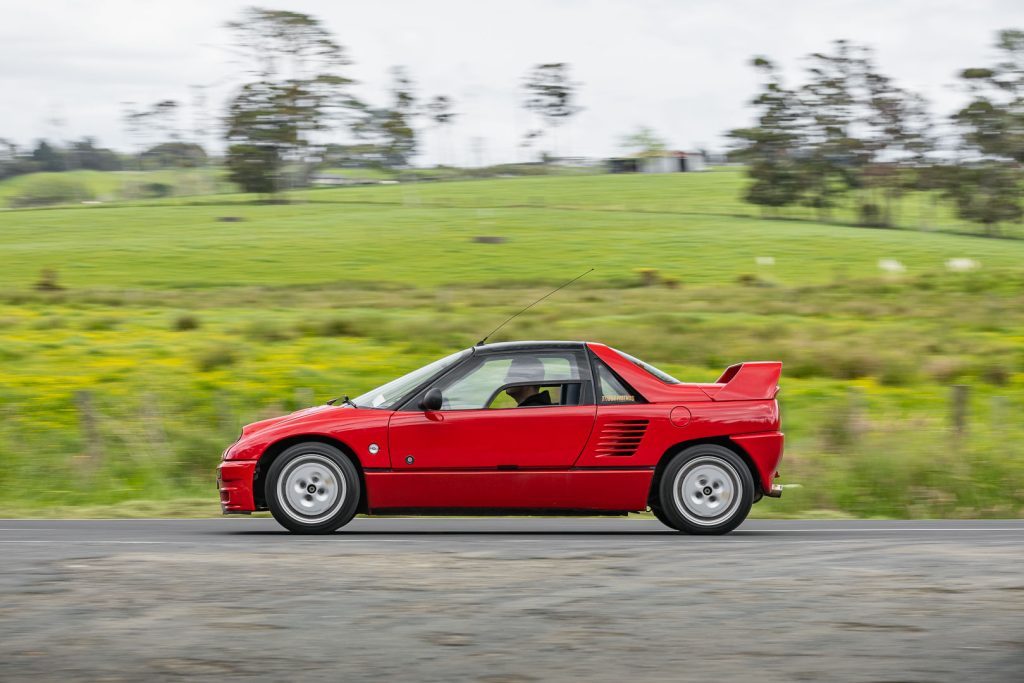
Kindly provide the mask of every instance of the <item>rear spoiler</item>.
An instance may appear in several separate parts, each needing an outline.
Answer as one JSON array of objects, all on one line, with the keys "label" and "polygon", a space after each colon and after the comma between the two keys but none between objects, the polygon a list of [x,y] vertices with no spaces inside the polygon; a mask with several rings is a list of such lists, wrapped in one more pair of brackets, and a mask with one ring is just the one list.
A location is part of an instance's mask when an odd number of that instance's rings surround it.
[{"label": "rear spoiler", "polygon": [[714,401],[753,400],[773,399],[779,391],[778,383],[781,376],[782,362],[747,362],[729,366],[715,384],[720,385],[720,389],[709,388],[706,392]]}]

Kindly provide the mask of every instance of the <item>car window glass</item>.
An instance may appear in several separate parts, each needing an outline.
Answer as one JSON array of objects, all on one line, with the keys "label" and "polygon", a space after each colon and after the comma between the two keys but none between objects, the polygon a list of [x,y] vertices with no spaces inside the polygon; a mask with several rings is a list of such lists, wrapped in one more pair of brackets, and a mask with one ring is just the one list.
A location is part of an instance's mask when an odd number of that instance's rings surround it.
[{"label": "car window glass", "polygon": [[637,398],[615,374],[603,362],[595,361],[597,371],[599,402],[603,404],[626,403],[637,403]]},{"label": "car window glass", "polygon": [[[547,393],[550,400],[550,405],[563,405],[563,394],[568,385],[555,384],[553,385],[546,384],[538,387],[540,393]],[[515,408],[519,407],[517,401],[505,391],[499,391],[490,402],[487,408],[492,409],[500,409]],[[578,405],[578,395],[577,400],[568,402],[567,405]],[[532,406],[535,407],[545,407],[543,406]]]},{"label": "car window glass", "polygon": [[470,350],[463,350],[436,361],[374,389],[353,399],[352,403],[361,408],[377,408],[390,409],[408,393],[434,376],[442,373],[470,354]]},{"label": "car window glass", "polygon": [[616,349],[611,349],[634,364],[643,369],[663,382],[670,384],[681,384],[680,380],[677,379],[648,363]]},{"label": "car window glass", "polygon": [[495,394],[504,385],[533,383],[547,393],[552,405],[560,405],[562,390],[559,381],[580,381],[580,368],[575,354],[551,352],[534,354],[519,353],[514,355],[485,357],[474,367],[464,374],[438,386],[442,389],[444,410],[458,410],[492,408],[517,408],[517,402],[503,391]]},{"label": "car window glass", "polygon": [[512,362],[512,358],[492,358],[484,361],[468,373],[442,389],[444,400],[444,409],[456,410],[461,409],[476,409],[483,408],[484,404],[494,391],[504,383]]}]

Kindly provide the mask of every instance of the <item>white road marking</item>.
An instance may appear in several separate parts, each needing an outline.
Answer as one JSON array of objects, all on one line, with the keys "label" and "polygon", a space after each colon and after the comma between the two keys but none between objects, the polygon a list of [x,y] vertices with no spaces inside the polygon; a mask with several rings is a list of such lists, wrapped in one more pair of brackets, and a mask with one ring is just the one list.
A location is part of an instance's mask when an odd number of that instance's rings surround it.
[{"label": "white road marking", "polygon": [[835,529],[827,528],[793,529],[788,528],[768,529],[747,529],[745,533],[803,533],[826,532],[832,533],[855,532],[866,532],[870,533],[881,532],[951,532],[968,531],[972,532],[985,531],[1017,531],[1024,532],[1024,526],[1019,527],[923,527],[915,528],[893,527],[871,528],[839,528]]}]

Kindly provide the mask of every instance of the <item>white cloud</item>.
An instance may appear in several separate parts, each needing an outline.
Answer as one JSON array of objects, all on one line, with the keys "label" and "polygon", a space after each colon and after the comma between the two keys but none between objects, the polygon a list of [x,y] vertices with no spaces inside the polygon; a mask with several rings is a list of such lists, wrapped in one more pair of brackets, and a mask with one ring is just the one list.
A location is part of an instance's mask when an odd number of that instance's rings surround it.
[{"label": "white cloud", "polygon": [[[802,55],[827,48],[829,41],[843,37],[875,46],[881,67],[902,84],[925,94],[942,114],[952,111],[962,96],[952,85],[960,68],[989,62],[995,30],[1024,25],[1024,4],[1016,0],[858,0],[765,2],[758,0],[638,0],[634,2],[567,0],[496,2],[448,0],[360,3],[302,0],[275,5],[320,16],[349,49],[363,96],[383,98],[389,66],[407,64],[424,95],[450,94],[463,114],[454,142],[461,160],[470,161],[470,138],[485,137],[485,162],[523,158],[516,145],[531,123],[519,106],[521,79],[532,63],[567,60],[581,84],[582,112],[559,137],[560,152],[594,155],[615,153],[618,136],[639,123],[652,125],[676,147],[722,144],[721,132],[749,121],[747,103],[756,88],[756,76],[747,65],[750,56],[763,53],[779,61],[796,78]],[[190,100],[189,85],[221,83],[234,73],[223,25],[252,0],[92,0],[4,1],[0,10],[0,135],[26,143],[38,137],[97,135],[105,144],[128,145],[120,120],[123,101]],[[437,141],[428,135],[424,160],[436,158]]]}]

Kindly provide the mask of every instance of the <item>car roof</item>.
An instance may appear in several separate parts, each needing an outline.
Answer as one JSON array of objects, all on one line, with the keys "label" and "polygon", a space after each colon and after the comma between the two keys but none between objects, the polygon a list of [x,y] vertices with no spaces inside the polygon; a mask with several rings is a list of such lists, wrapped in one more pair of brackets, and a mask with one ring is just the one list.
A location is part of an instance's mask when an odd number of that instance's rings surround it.
[{"label": "car roof", "polygon": [[584,349],[588,343],[580,341],[555,341],[518,341],[500,342],[481,345],[473,347],[475,353],[489,353],[532,350],[555,349]]}]

